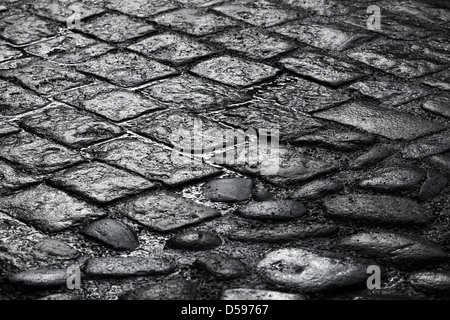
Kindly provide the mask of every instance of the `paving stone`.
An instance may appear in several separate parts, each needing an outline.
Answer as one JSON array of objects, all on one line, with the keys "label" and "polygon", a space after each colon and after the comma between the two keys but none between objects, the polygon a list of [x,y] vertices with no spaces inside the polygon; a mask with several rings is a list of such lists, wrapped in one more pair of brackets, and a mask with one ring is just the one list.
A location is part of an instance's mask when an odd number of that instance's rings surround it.
[{"label": "paving stone", "polygon": [[94,162],[90,163],[85,163],[59,172],[50,178],[51,182],[62,188],[79,194],[90,199],[92,201],[99,203],[107,203],[129,195],[135,194],[147,189],[155,187],[155,184],[141,177],[99,162]]},{"label": "paving stone", "polygon": [[324,201],[323,203],[327,216],[331,218],[348,219],[361,223],[394,224],[424,224],[428,223],[430,219],[424,209],[420,207],[417,203],[409,199],[385,195],[351,194],[353,195],[338,196]]},{"label": "paving stone", "polygon": [[390,192],[398,190],[407,190],[418,186],[425,176],[425,171],[421,169],[413,167],[388,167],[375,171],[369,178],[364,178],[358,183],[358,187],[372,190]]},{"label": "paving stone", "polygon": [[444,117],[450,118],[450,94],[444,94],[446,95],[441,95],[433,97],[425,102],[423,103],[422,108],[427,111]]},{"label": "paving stone", "polygon": [[364,263],[348,258],[335,258],[326,256],[302,249],[279,249],[268,253],[264,259],[258,263],[258,271],[266,278],[277,286],[292,290],[299,292],[317,292],[337,289],[343,287],[366,284],[367,276],[366,271],[367,267]]},{"label": "paving stone", "polygon": [[206,117],[225,124],[242,129],[249,133],[252,129],[257,130],[266,130],[270,131],[275,130],[279,130],[280,141],[284,142],[293,140],[299,136],[306,134],[323,127],[321,123],[309,116],[289,110],[282,109],[264,102],[256,101],[250,105],[229,109],[219,113],[211,113],[206,115]]},{"label": "paving stone", "polygon": [[416,272],[411,274],[408,280],[412,285],[416,289],[422,291],[430,292],[434,294],[439,293],[446,293],[450,292],[450,273],[446,272]]},{"label": "paving stone", "polygon": [[26,132],[21,132],[21,133],[0,138],[0,156],[12,162],[20,164],[30,171],[40,173],[49,173],[80,162],[83,160],[82,156],[75,152],[61,145],[40,138]]},{"label": "paving stone", "polygon": [[291,193],[290,198],[296,200],[318,199],[323,197],[329,194],[336,193],[344,189],[344,183],[332,180],[317,180],[306,184],[297,189]]},{"label": "paving stone", "polygon": [[21,131],[20,128],[19,128],[11,123],[4,121],[0,120],[0,136],[5,136],[10,134],[17,133]]},{"label": "paving stone", "polygon": [[136,16],[140,18],[146,18],[172,9],[176,9],[178,6],[174,1],[168,0],[135,0],[124,2],[120,0],[108,0],[107,7],[125,14]]},{"label": "paving stone", "polygon": [[420,52],[416,52],[412,50],[402,42],[386,41],[374,41],[350,51],[347,54],[349,57],[381,70],[399,77],[408,79],[415,78],[441,70],[445,66],[437,61],[425,58]]},{"label": "paving stone", "polygon": [[268,243],[274,243],[296,241],[308,238],[325,237],[337,233],[339,229],[337,226],[333,225],[309,224],[311,225],[296,225],[296,226],[280,224],[275,224],[267,227],[261,226],[254,228],[235,230],[229,233],[228,238],[235,241],[245,242]]},{"label": "paving stone", "polygon": [[12,15],[3,16],[0,22],[0,35],[4,38],[12,42],[17,45],[23,45],[54,35],[59,31],[57,26],[35,16],[28,14],[10,14]]},{"label": "paving stone", "polygon": [[23,271],[32,268],[39,268],[59,265],[61,261],[66,261],[75,259],[79,256],[79,252],[70,246],[63,242],[49,238],[35,229],[10,217],[0,211],[0,223],[1,229],[0,234],[1,238],[0,243],[0,261],[5,265],[12,267],[12,270]]},{"label": "paving stone", "polygon": [[161,193],[162,194],[148,194],[138,198],[117,205],[114,210],[143,225],[156,232],[168,232],[194,225],[210,219],[216,218],[221,216],[220,211],[205,206],[185,198],[173,195]]},{"label": "paving stone", "polygon": [[239,288],[241,289],[231,289],[223,291],[220,298],[222,300],[254,300],[252,301],[260,300],[284,300],[288,301],[293,300],[307,300],[306,296],[299,294],[294,294],[281,292],[268,290],[262,290]]},{"label": "paving stone", "polygon": [[353,84],[348,88],[357,91],[363,95],[376,99],[383,105],[388,106],[397,106],[411,101],[417,99],[426,95],[428,92],[421,87],[412,85],[398,81],[382,81],[378,80],[376,81],[366,80],[368,81],[358,82]]},{"label": "paving stone", "polygon": [[117,220],[107,218],[107,219],[98,220],[87,225],[85,227],[82,232],[85,235],[101,242],[108,245],[117,250],[125,250],[132,251],[136,249],[139,245],[139,240],[136,233],[127,225]]},{"label": "paving stone", "polygon": [[206,198],[212,201],[223,202],[240,202],[248,200],[251,196],[253,183],[251,179],[237,178],[233,178],[229,179],[216,179],[209,182],[203,187],[203,193]]},{"label": "paving stone", "polygon": [[227,31],[220,34],[214,34],[209,40],[223,45],[230,50],[236,50],[256,59],[268,59],[285,52],[294,49],[296,46],[293,41],[287,41],[264,30],[260,30],[255,28],[246,28],[244,29]]},{"label": "paving stone", "polygon": [[48,101],[45,99],[32,92],[12,83],[6,81],[0,80],[0,115],[5,116],[13,116],[22,113],[37,109],[44,106]]},{"label": "paving stone", "polygon": [[223,0],[177,0],[177,2],[182,3],[184,6],[189,7],[201,8],[210,6],[223,2]]},{"label": "paving stone", "polygon": [[18,219],[36,226],[40,230],[47,232],[54,232],[63,230],[91,219],[103,217],[106,213],[99,209],[89,204],[70,196],[62,191],[50,187],[42,184],[36,187],[33,187],[9,196],[4,196],[0,198],[0,210],[13,216]]},{"label": "paving stone", "polygon": [[25,48],[27,52],[58,63],[69,64],[81,63],[86,61],[93,57],[101,55],[113,49],[113,47],[107,44],[99,42],[90,38],[88,38],[77,33],[67,32],[66,34],[61,36],[30,45]]},{"label": "paving stone", "polygon": [[104,55],[88,61],[82,65],[77,66],[77,69],[81,71],[94,74],[105,78],[115,85],[126,87],[130,87],[137,86],[156,79],[175,74],[177,72],[170,67],[130,52],[116,52],[114,53],[108,53]]},{"label": "paving stone", "polygon": [[28,287],[37,287],[41,288],[46,287],[57,287],[61,286],[66,285],[67,277],[65,269],[42,269],[38,270],[23,271],[15,274],[8,275],[5,280],[12,285]]},{"label": "paving stone", "polygon": [[441,153],[450,150],[450,133],[447,129],[446,131],[420,139],[408,145],[401,151],[403,158],[410,159],[420,159],[429,156]]},{"label": "paving stone", "polygon": [[351,126],[376,134],[383,136],[389,139],[398,140],[413,140],[419,137],[442,130],[444,127],[438,124],[410,114],[403,113],[398,111],[369,105],[365,105],[361,102],[356,102],[337,107],[321,112],[315,113],[314,116],[323,119],[334,121],[342,124]]},{"label": "paving stone", "polygon": [[296,52],[288,57],[281,59],[280,62],[288,69],[298,74],[332,86],[338,86],[348,82],[356,80],[369,74],[356,66],[343,60],[337,59],[333,57],[319,53],[313,52]]},{"label": "paving stone", "polygon": [[311,112],[326,109],[343,103],[349,100],[350,96],[335,90],[330,89],[324,86],[296,77],[286,76],[282,76],[277,78],[262,89],[255,93],[255,97],[267,101],[272,104],[278,104],[303,112]]},{"label": "paving stone", "polygon": [[172,273],[174,271],[174,267],[172,263],[166,259],[161,258],[141,257],[106,257],[104,258],[92,258],[87,261],[83,269],[84,274],[91,276],[112,277],[144,276],[149,276],[164,275]]},{"label": "paving stone", "polygon": [[371,36],[361,32],[360,30],[353,29],[346,26],[335,24],[323,25],[312,22],[310,23],[294,21],[295,22],[290,22],[281,26],[272,28],[272,30],[286,36],[294,38],[299,41],[308,44],[308,45],[326,50],[343,51],[360,44],[365,41],[370,40]]},{"label": "paving stone", "polygon": [[0,71],[6,71],[14,69],[20,68],[32,62],[38,61],[37,60],[37,59],[33,57],[29,57],[27,58],[23,58],[10,60],[2,63],[0,63]]},{"label": "paving stone", "polygon": [[250,2],[248,1],[244,4],[224,4],[220,6],[214,7],[214,10],[218,11],[226,15],[256,26],[268,27],[283,23],[290,20],[301,18],[301,14],[291,10],[280,9],[273,6],[266,6],[256,1]]},{"label": "paving stone", "polygon": [[429,171],[427,174],[427,178],[420,190],[418,198],[419,201],[426,201],[432,199],[439,194],[442,190],[448,183],[448,178],[441,173],[437,171]]},{"label": "paving stone", "polygon": [[0,71],[0,75],[14,78],[20,81],[29,88],[38,93],[46,95],[53,95],[68,89],[88,83],[90,81],[83,74],[76,72],[71,69],[63,67],[53,63],[45,61],[34,61],[24,65],[17,69],[4,71]]},{"label": "paving stone", "polygon": [[194,263],[195,266],[200,269],[206,271],[214,276],[214,277],[225,280],[230,280],[245,277],[247,272],[247,268],[245,264],[240,260],[224,254],[219,254],[209,253],[211,254],[204,255],[196,259]]},{"label": "paving stone", "polygon": [[80,17],[80,20],[83,20],[94,15],[100,14],[106,10],[103,7],[103,1],[97,0],[79,0],[75,2],[72,0],[45,0],[41,1],[35,2],[32,5],[33,9],[39,14],[45,17],[49,17],[58,21],[64,23],[72,17],[75,12],[79,13]]},{"label": "paving stone", "polygon": [[267,201],[276,200],[276,194],[273,192],[271,192],[261,188],[257,188],[253,193],[253,197],[254,201]]},{"label": "paving stone", "polygon": [[197,295],[197,287],[192,282],[182,279],[177,279],[155,284],[138,289],[127,292],[119,296],[119,300],[194,300]]},{"label": "paving stone", "polygon": [[[266,159],[264,155],[255,156],[247,153],[246,149],[240,151],[245,155],[244,159],[249,159],[247,164],[227,164],[234,169],[246,174],[257,175],[274,184],[286,186],[288,184],[292,184],[304,182],[337,170],[339,166],[336,161],[332,162],[327,159],[320,159],[313,156],[307,155],[305,151],[299,148],[295,148],[280,146],[278,150],[278,156],[274,159],[268,156]],[[244,155],[238,154],[238,158]],[[255,162],[258,165],[254,166]]]},{"label": "paving stone", "polygon": [[186,36],[173,33],[163,33],[145,39],[129,47],[128,48],[148,56],[154,59],[161,60],[165,62],[169,62],[175,65],[181,65],[212,54],[217,51],[211,46],[194,40]]},{"label": "paving stone", "polygon": [[436,87],[440,89],[450,91],[450,69],[446,69],[446,70],[436,73],[430,76],[425,78],[422,82],[433,87]]},{"label": "paving stone", "polygon": [[218,109],[236,103],[251,99],[250,97],[243,93],[234,89],[210,82],[186,74],[181,76],[155,82],[143,90],[145,94],[174,108],[185,108],[191,111],[202,111],[210,109]]},{"label": "paving stone", "polygon": [[166,245],[169,248],[175,249],[194,250],[211,250],[216,248],[222,245],[222,241],[220,237],[213,233],[208,231],[188,231],[176,235],[167,240]]},{"label": "paving stone", "polygon": [[347,14],[349,10],[346,6],[330,0],[326,1],[304,0],[303,1],[291,0],[282,0],[282,2],[294,8],[299,9],[313,13],[316,15],[325,16],[331,16],[338,15]]},{"label": "paving stone", "polygon": [[93,35],[102,40],[110,42],[122,42],[143,36],[156,30],[155,27],[147,23],[135,20],[125,15],[107,13],[105,14],[94,18],[88,22],[83,22],[77,30]]},{"label": "paving stone", "polygon": [[227,142],[234,145],[234,137],[223,138],[223,134],[228,128],[208,119],[198,117],[189,113],[182,111],[174,111],[169,110],[143,116],[126,124],[131,130],[152,139],[178,148],[185,153],[190,154],[194,151],[201,153],[205,150],[209,150],[213,151],[213,147],[219,150],[223,147],[223,143]]},{"label": "paving stone", "polygon": [[436,155],[430,158],[430,163],[441,168],[446,172],[449,172],[450,170],[450,153],[446,153],[444,154]]},{"label": "paving stone", "polygon": [[68,146],[75,148],[85,147],[91,144],[112,138],[121,134],[123,130],[119,127],[111,124],[100,118],[95,117],[89,114],[81,112],[71,107],[59,104],[52,104],[51,106],[24,117],[19,122],[21,126],[28,130],[51,138]]},{"label": "paving stone", "polygon": [[304,135],[300,137],[293,140],[292,143],[299,145],[306,145],[311,144],[315,146],[318,145],[340,150],[349,151],[358,149],[366,147],[375,143],[376,141],[375,136],[363,133],[351,131],[336,129],[322,129],[314,132],[310,134]]},{"label": "paving stone", "polygon": [[349,163],[349,167],[353,169],[361,169],[375,165],[380,162],[392,155],[395,151],[394,149],[388,146],[378,145],[373,146],[369,151],[354,159]]},{"label": "paving stone", "polygon": [[216,57],[200,63],[190,70],[192,73],[232,86],[249,86],[270,78],[275,76],[279,71],[279,69],[260,63],[253,62],[229,56],[223,56],[219,57]]},{"label": "paving stone", "polygon": [[140,140],[136,138],[124,137],[110,142],[93,147],[91,150],[96,158],[106,162],[135,172],[151,180],[157,180],[171,186],[183,184],[217,175],[222,171],[209,165],[205,164],[183,157],[177,155],[153,142]]},{"label": "paving stone", "polygon": [[426,240],[395,233],[385,232],[369,232],[365,233],[359,233],[355,235],[341,239],[337,244],[351,250],[357,251],[360,253],[382,258],[387,258],[391,261],[397,263],[426,262],[436,262],[447,257],[447,254],[440,247],[433,243]]},{"label": "paving stone", "polygon": [[432,3],[419,3],[412,1],[406,1],[404,2],[386,2],[386,9],[391,12],[400,13],[405,13],[421,20],[425,22],[430,22],[434,24],[439,23],[438,21],[442,22],[446,21],[450,21],[450,16],[447,10],[433,6]]},{"label": "paving stone", "polygon": [[19,189],[23,187],[37,182],[38,178],[24,172],[15,167],[7,162],[0,160],[0,178],[1,176],[0,185],[0,194],[6,193],[15,190]]},{"label": "paving stone", "polygon": [[174,29],[198,36],[210,34],[224,29],[233,27],[239,25],[231,19],[227,18],[211,12],[206,12],[202,10],[198,9],[185,8],[179,10],[161,14],[154,18],[152,20],[159,24],[170,27]]},{"label": "paving stone", "polygon": [[136,117],[146,112],[163,109],[166,107],[154,99],[148,98],[139,93],[118,88],[111,85],[103,84],[93,84],[93,85],[81,87],[74,90],[64,92],[56,96],[55,99],[103,116],[113,121],[122,121]]},{"label": "paving stone", "polygon": [[23,55],[20,51],[13,48],[4,44],[0,44],[0,63],[8,60],[21,57]]},{"label": "paving stone", "polygon": [[245,218],[260,220],[287,220],[296,219],[306,214],[307,210],[305,206],[299,202],[291,200],[279,200],[276,201],[253,202],[237,209],[238,214]]},{"label": "paving stone", "polygon": [[432,58],[443,62],[444,64],[450,57],[450,43],[447,37],[439,36],[434,36],[436,37],[424,39],[412,48],[416,51],[420,52],[426,57]]}]

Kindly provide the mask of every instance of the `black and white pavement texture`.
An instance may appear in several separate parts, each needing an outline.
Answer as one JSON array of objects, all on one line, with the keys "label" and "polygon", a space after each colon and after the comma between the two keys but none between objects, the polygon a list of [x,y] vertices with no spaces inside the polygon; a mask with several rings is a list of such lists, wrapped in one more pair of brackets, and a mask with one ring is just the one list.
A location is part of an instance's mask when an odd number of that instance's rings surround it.
[{"label": "black and white pavement texture", "polygon": [[[113,299],[447,299],[450,294],[450,185],[450,2],[402,0],[275,0],[129,0],[0,0],[0,299]],[[279,171],[266,176],[259,164],[215,163],[206,158],[181,164],[173,161],[174,148],[180,144],[180,129],[207,143],[202,149],[217,143],[210,132],[242,132],[247,129],[280,131]],[[367,281],[374,266],[381,270],[381,288],[368,288]],[[68,270],[80,270],[80,289],[69,291]],[[379,29],[366,21],[376,22],[368,8],[375,5],[380,9]]]}]

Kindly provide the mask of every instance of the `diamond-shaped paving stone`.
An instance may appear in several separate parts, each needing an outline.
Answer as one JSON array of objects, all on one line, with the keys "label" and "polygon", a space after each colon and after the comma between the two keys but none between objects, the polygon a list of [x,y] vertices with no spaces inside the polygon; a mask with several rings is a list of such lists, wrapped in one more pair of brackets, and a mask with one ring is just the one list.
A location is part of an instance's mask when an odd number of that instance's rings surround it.
[{"label": "diamond-shaped paving stone", "polygon": [[0,138],[0,156],[8,160],[22,165],[29,170],[44,173],[52,172],[82,161],[83,159],[79,154],[63,146],[50,141],[42,139],[34,135],[22,131],[21,133]]},{"label": "diamond-shaped paving stone", "polygon": [[3,17],[0,21],[0,35],[4,38],[18,45],[22,45],[39,40],[43,38],[51,36],[57,33],[58,29],[57,26],[35,16],[26,14],[15,14]]},{"label": "diamond-shaped paving stone", "polygon": [[253,62],[229,56],[223,56],[210,59],[195,66],[191,71],[192,72],[204,77],[226,84],[233,86],[249,86],[275,76],[279,70],[279,69],[261,63]]},{"label": "diamond-shaped paving stone", "polygon": [[415,187],[421,182],[425,175],[425,171],[421,169],[412,167],[389,167],[382,169],[378,170],[371,175],[371,177],[365,178],[358,183],[358,185],[360,188],[378,191],[382,191],[391,192],[398,190],[410,189]]},{"label": "diamond-shaped paving stone", "polygon": [[88,22],[83,23],[76,29],[88,34],[93,35],[102,40],[112,42],[122,42],[142,36],[150,32],[155,31],[155,27],[147,23],[135,20],[125,15],[107,13],[101,16],[96,17]]},{"label": "diamond-shaped paving stone", "polygon": [[362,102],[347,104],[314,114],[316,117],[333,121],[348,125],[395,140],[412,140],[422,136],[442,130],[444,127],[440,125],[419,117],[393,110],[363,104]]},{"label": "diamond-shaped paving stone", "polygon": [[7,116],[11,116],[37,109],[46,105],[48,101],[47,100],[32,92],[12,83],[6,81],[0,80],[0,115]]},{"label": "diamond-shaped paving stone", "polygon": [[100,203],[106,203],[130,195],[137,193],[155,186],[154,184],[141,177],[99,162],[82,164],[60,172],[51,177],[51,181],[57,185],[67,190],[77,193],[94,201]]},{"label": "diamond-shaped paving stone", "polygon": [[162,14],[152,19],[159,24],[173,28],[197,36],[209,34],[227,28],[232,27],[237,25],[237,22],[230,19],[211,12],[207,12],[197,9],[181,9],[179,10]]},{"label": "diamond-shaped paving stone", "polygon": [[375,41],[349,51],[347,55],[351,58],[359,61],[388,73],[407,79],[419,77],[442,69],[445,65],[422,56],[421,52],[412,51],[409,46],[405,46],[403,42],[383,41]]},{"label": "diamond-shaped paving stone", "polygon": [[450,69],[447,69],[441,72],[437,73],[425,78],[422,82],[430,86],[439,88],[440,89],[450,91]]},{"label": "diamond-shaped paving stone", "polygon": [[339,196],[331,199],[325,200],[323,204],[327,215],[331,218],[342,219],[348,219],[362,223],[394,224],[424,224],[428,223],[430,219],[427,214],[427,211],[419,206],[416,202],[409,199],[385,195],[352,194],[352,195]]},{"label": "diamond-shaped paving stone", "polygon": [[77,110],[71,107],[55,103],[44,109],[26,116],[20,120],[20,124],[27,129],[34,132],[51,138],[71,147],[80,148],[98,142],[112,138],[122,133],[122,128],[109,123],[102,119]]},{"label": "diamond-shaped paving stone", "polygon": [[313,22],[306,24],[303,22],[291,22],[272,29],[274,31],[296,39],[301,42],[303,42],[312,46],[327,50],[342,51],[359,44],[370,39],[368,35],[363,33],[359,30],[352,30],[347,26],[336,25],[332,24],[328,25],[321,25]]},{"label": "diamond-shaped paving stone", "polygon": [[116,52],[114,53],[109,53],[91,60],[82,65],[78,65],[77,69],[81,71],[91,73],[107,79],[114,84],[125,87],[137,86],[156,79],[170,75],[175,74],[175,70],[167,66],[152,60],[148,59],[136,54],[128,52]]},{"label": "diamond-shaped paving stone", "polygon": [[253,154],[248,154],[247,150],[242,149],[238,150],[238,156],[248,160],[246,164],[230,163],[225,163],[236,170],[248,174],[258,175],[270,182],[279,185],[283,185],[303,182],[334,171],[339,168],[339,163],[335,160],[327,159],[327,157],[317,158],[308,154],[303,150],[299,148],[294,148],[286,146],[280,146],[277,151],[271,146],[269,146],[270,154],[266,155],[264,154],[257,155]]},{"label": "diamond-shaped paving stone", "polygon": [[27,174],[10,164],[0,159],[0,175],[2,179],[0,181],[0,194],[14,190],[19,189],[24,186],[37,182],[38,180],[37,178],[31,175]]},{"label": "diamond-shaped paving stone", "polygon": [[47,61],[36,61],[24,65],[17,69],[4,71],[0,71],[0,74],[17,79],[31,89],[41,94],[49,95],[53,95],[68,89],[85,84],[89,81],[86,76],[69,68],[64,67]]},{"label": "diamond-shaped paving stone", "polygon": [[113,48],[112,46],[99,42],[76,33],[69,32],[64,35],[28,46],[25,50],[29,53],[60,63],[70,64],[83,62],[91,58],[105,53]]},{"label": "diamond-shaped paving stone", "polygon": [[386,80],[369,80],[352,84],[349,88],[357,91],[366,96],[379,100],[383,105],[390,106],[395,106],[403,104],[426,95],[427,91],[422,87],[414,85],[404,82],[392,79]]},{"label": "diamond-shaped paving stone", "polygon": [[394,153],[395,149],[388,146],[381,145],[377,145],[365,153],[350,162],[349,166],[353,169],[360,169],[374,165],[382,161],[390,156]]},{"label": "diamond-shaped paving stone", "polygon": [[335,1],[327,0],[328,1],[308,0],[299,1],[297,0],[282,0],[282,2],[294,8],[312,12],[315,14],[323,16],[329,16],[347,14],[349,10],[345,5],[340,4]]},{"label": "diamond-shaped paving stone", "polygon": [[350,100],[350,96],[335,90],[330,89],[322,85],[296,77],[286,76],[282,76],[269,83],[255,93],[255,97],[274,105],[278,104],[303,112],[311,112],[329,108]]},{"label": "diamond-shaped paving stone", "polygon": [[423,138],[416,141],[407,146],[402,150],[402,154],[404,158],[415,159],[420,159],[429,156],[437,154],[450,150],[450,131],[447,130],[440,133]]},{"label": "diamond-shaped paving stone", "polygon": [[19,128],[12,124],[8,122],[0,120],[0,136],[6,135],[14,133],[20,132],[20,128]]},{"label": "diamond-shaped paving stone", "polygon": [[358,79],[368,74],[353,64],[323,54],[311,52],[297,52],[291,56],[281,59],[280,62],[288,69],[300,75],[305,76],[332,86],[338,86],[344,83]]},{"label": "diamond-shaped paving stone", "polygon": [[203,111],[209,109],[220,109],[228,105],[251,99],[247,95],[232,88],[227,87],[211,82],[206,81],[199,78],[188,75],[181,76],[168,79],[153,83],[144,89],[144,93],[152,98],[156,99],[169,105],[174,108],[185,108],[191,111]]},{"label": "diamond-shaped paving stone", "polygon": [[275,56],[279,54],[291,50],[297,46],[291,41],[284,40],[280,37],[266,31],[252,28],[247,28],[245,29],[227,31],[217,35],[213,35],[210,39],[211,41],[219,43],[231,50],[242,52],[253,58],[267,59]]},{"label": "diamond-shaped paving stone", "polygon": [[[224,141],[223,134],[227,128],[209,120],[191,115],[185,112],[175,111],[153,113],[142,117],[129,123],[130,130],[149,137],[156,141],[180,148],[186,152],[191,153],[187,150],[194,150],[200,153],[204,149],[209,149],[214,147],[221,148]],[[234,137],[230,137],[229,141],[234,144]]]},{"label": "diamond-shaped paving stone", "polygon": [[70,0],[40,0],[42,1],[37,1],[32,4],[33,9],[39,14],[45,17],[49,17],[57,20],[64,23],[70,18],[75,18],[74,13],[78,13],[81,20],[94,15],[99,14],[105,11],[103,7],[103,1],[99,0],[76,0],[78,1]]},{"label": "diamond-shaped paving stone", "polygon": [[[31,268],[37,268],[61,265],[61,261],[72,260],[78,257],[79,252],[63,242],[49,238],[42,233],[31,227],[10,217],[0,211],[0,261],[5,265],[10,266],[15,270],[27,270]],[[6,271],[4,268],[2,271]]]},{"label": "diamond-shaped paving stone", "polygon": [[344,189],[344,184],[333,180],[317,180],[306,184],[302,186],[293,192],[290,196],[291,199],[297,200],[318,199],[323,197],[328,194],[336,193]]},{"label": "diamond-shaped paving stone", "polygon": [[176,1],[183,4],[186,6],[190,7],[194,7],[199,8],[206,7],[217,4],[223,2],[223,0],[178,0]]},{"label": "diamond-shaped paving stone", "polygon": [[125,2],[121,0],[108,0],[107,7],[114,10],[130,15],[135,16],[142,18],[146,18],[178,7],[175,1],[169,0],[129,0]]},{"label": "diamond-shaped paving stone", "polygon": [[345,130],[335,129],[320,129],[310,134],[304,135],[292,141],[293,144],[300,145],[312,145],[316,146],[318,145],[340,150],[353,150],[363,148],[373,144],[376,142],[375,136],[363,133]]},{"label": "diamond-shaped paving stone", "polygon": [[263,1],[244,1],[244,3],[226,4],[216,7],[213,9],[233,18],[244,21],[252,25],[266,27],[272,26],[283,23],[287,21],[297,19],[301,17],[300,13],[298,13],[292,10],[281,9],[276,7],[272,4],[268,5],[261,2]]},{"label": "diamond-shaped paving stone", "polygon": [[195,160],[179,156],[177,152],[173,152],[150,141],[145,141],[135,138],[125,137],[93,147],[91,150],[96,158],[111,164],[119,166],[138,173],[152,180],[157,180],[169,185],[176,185],[210,177],[219,174],[220,170],[205,164],[200,163]]},{"label": "diamond-shaped paving stone", "polygon": [[0,210],[20,220],[30,223],[40,230],[48,232],[54,232],[63,230],[90,219],[94,219],[105,215],[106,213],[101,210],[71,196],[62,191],[50,187],[45,185],[39,185],[39,186],[28,189],[18,193],[0,198]]},{"label": "diamond-shaped paving stone", "polygon": [[194,225],[210,219],[220,217],[221,213],[217,209],[210,208],[179,196],[161,193],[159,194],[149,194],[117,205],[114,210],[143,225],[154,231],[161,232],[168,232]]},{"label": "diamond-shaped paving stone", "polygon": [[4,44],[0,44],[0,63],[4,61],[9,60],[15,58],[21,57],[22,55],[22,53],[20,51],[13,48]]},{"label": "diamond-shaped paving stone", "polygon": [[196,41],[186,36],[173,33],[163,33],[148,38],[129,47],[129,49],[139,52],[152,58],[172,63],[178,65],[186,63],[199,58],[207,56],[217,51],[210,46]]},{"label": "diamond-shaped paving stone", "polygon": [[74,90],[64,92],[56,96],[55,99],[95,113],[114,121],[121,121],[138,116],[146,112],[158,110],[166,107],[154,99],[150,99],[136,92],[120,89],[111,85],[100,83],[81,87]]},{"label": "diamond-shaped paving stone", "polygon": [[443,94],[429,98],[423,103],[422,108],[427,111],[444,117],[450,118],[450,94]]},{"label": "diamond-shaped paving stone", "polygon": [[253,104],[253,105],[226,110],[221,113],[212,113],[207,115],[207,117],[244,130],[254,129],[257,130],[280,130],[280,141],[289,141],[302,135],[323,127],[318,121],[306,115],[285,111],[275,108],[271,105],[263,104]]}]

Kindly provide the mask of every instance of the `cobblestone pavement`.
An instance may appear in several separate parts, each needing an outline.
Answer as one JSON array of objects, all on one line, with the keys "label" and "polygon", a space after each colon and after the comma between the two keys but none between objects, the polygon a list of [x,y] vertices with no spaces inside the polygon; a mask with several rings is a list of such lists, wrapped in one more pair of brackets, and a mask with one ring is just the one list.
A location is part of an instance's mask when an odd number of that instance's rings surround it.
[{"label": "cobblestone pavement", "polygon": [[[450,5],[445,1],[383,0],[379,1],[251,0],[108,0],[1,0],[0,11],[0,299],[272,299],[441,299],[450,294],[450,221],[449,216],[450,126]],[[280,168],[275,175],[265,175],[260,164],[212,163],[211,159],[174,164],[172,148],[184,144],[176,137],[181,128],[219,150],[211,133],[231,129],[280,130]],[[368,289],[367,282],[374,265],[381,269],[381,288]],[[366,10],[375,3],[381,10],[380,30],[367,24],[375,13]],[[80,290],[69,290],[67,283],[77,285],[77,265],[81,270]]]}]

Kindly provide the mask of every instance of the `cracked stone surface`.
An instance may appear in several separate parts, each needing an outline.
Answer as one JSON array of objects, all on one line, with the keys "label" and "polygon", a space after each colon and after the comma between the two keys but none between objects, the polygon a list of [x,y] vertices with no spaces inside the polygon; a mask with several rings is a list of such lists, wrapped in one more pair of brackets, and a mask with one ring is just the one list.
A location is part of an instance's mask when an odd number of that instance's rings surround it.
[{"label": "cracked stone surface", "polygon": [[[0,300],[103,300],[216,299],[273,300],[449,300],[449,266],[450,80],[450,5],[444,0],[381,0],[374,4],[367,0],[39,0],[4,0],[0,5]],[[80,290],[67,291],[67,267],[79,266],[82,272]],[[367,289],[368,267],[381,267],[381,290]],[[370,30],[372,13],[366,11],[371,4],[381,9],[380,30]]]}]

